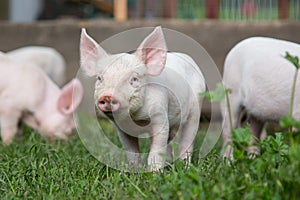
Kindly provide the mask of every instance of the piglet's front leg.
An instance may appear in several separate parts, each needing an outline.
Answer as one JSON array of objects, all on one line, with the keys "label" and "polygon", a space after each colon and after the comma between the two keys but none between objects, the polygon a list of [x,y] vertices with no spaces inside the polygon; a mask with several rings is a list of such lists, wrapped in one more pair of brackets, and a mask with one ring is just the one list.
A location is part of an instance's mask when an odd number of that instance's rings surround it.
[{"label": "piglet's front leg", "polygon": [[15,135],[16,135],[17,129],[15,126],[9,126],[11,127],[7,127],[1,128],[1,134],[2,142],[6,145],[10,145]]},{"label": "piglet's front leg", "polygon": [[169,131],[169,124],[167,119],[162,125],[162,123],[154,122],[152,126],[152,137],[150,150],[148,158],[148,167],[149,165],[151,171],[156,171],[163,167],[165,162],[165,158],[167,154],[167,147]]},{"label": "piglet's front leg", "polygon": [[18,111],[14,111],[13,110],[0,114],[2,115],[0,119],[1,129],[1,134],[2,142],[6,145],[12,144],[11,143],[18,130],[18,124],[20,116],[20,114]]},{"label": "piglet's front leg", "polygon": [[120,129],[118,127],[118,134],[121,141],[126,152],[127,158],[130,165],[137,166],[139,165],[139,147],[138,138],[136,137],[131,136],[125,133]]}]

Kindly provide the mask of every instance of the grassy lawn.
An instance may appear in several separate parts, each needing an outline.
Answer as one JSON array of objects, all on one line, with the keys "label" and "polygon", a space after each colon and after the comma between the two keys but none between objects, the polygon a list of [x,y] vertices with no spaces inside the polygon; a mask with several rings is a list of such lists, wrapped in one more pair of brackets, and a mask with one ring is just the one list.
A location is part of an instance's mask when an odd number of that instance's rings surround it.
[{"label": "grassy lawn", "polygon": [[[230,166],[220,156],[220,144],[204,159],[193,158],[193,163],[187,169],[183,162],[177,162],[156,173],[138,173],[134,174],[121,172],[107,167],[96,160],[86,149],[78,136],[66,142],[47,143],[37,133],[25,128],[25,133],[23,137],[15,141],[12,145],[5,147],[0,143],[0,195],[1,199],[109,199],[299,199],[300,195],[300,139],[299,135],[280,134],[274,137],[269,137],[261,143],[263,150],[263,154],[255,159],[249,159],[245,151],[245,140],[248,136],[241,133],[241,137],[235,137],[236,150],[235,154],[237,158]],[[202,138],[200,133],[197,139]],[[195,151],[197,155],[197,146]]]}]

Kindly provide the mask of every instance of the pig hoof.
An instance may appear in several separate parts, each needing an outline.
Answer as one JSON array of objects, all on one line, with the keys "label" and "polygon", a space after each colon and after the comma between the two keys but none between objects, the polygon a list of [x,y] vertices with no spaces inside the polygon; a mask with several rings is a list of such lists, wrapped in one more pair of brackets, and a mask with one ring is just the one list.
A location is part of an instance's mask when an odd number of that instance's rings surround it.
[{"label": "pig hoof", "polygon": [[234,160],[233,153],[233,148],[232,147],[228,145],[225,150],[223,156],[223,158],[231,161]]},{"label": "pig hoof", "polygon": [[158,172],[163,168],[163,164],[161,163],[154,163],[150,165],[150,171],[153,172]]},{"label": "pig hoof", "polygon": [[260,156],[260,151],[259,147],[255,146],[249,146],[247,150],[249,159],[255,159],[259,154]]},{"label": "pig hoof", "polygon": [[181,155],[179,159],[182,161],[187,161],[185,162],[190,163],[192,158],[192,153],[190,152],[185,152],[185,153]]},{"label": "pig hoof", "polygon": [[8,138],[2,137],[2,141],[5,146],[7,146],[11,144],[12,142],[12,138]]},{"label": "pig hoof", "polygon": [[150,167],[150,171],[156,172],[160,170],[160,169],[164,167],[164,161],[162,157],[158,156],[149,156],[148,161],[148,166]]}]

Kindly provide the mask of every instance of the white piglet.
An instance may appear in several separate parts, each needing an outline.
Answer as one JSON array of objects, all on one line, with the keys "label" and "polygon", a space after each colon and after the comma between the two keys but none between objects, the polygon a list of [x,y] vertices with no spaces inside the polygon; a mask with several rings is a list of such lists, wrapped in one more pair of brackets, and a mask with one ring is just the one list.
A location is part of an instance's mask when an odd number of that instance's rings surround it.
[{"label": "white piglet", "polygon": [[81,84],[76,78],[62,88],[62,90],[54,83],[50,79],[42,70],[34,65],[23,63],[23,64],[14,62],[5,55],[7,54],[0,53],[0,113],[1,135],[3,143],[7,145],[11,143],[18,130],[18,123],[23,122],[38,131],[43,136],[47,138],[52,139],[56,137],[65,140],[75,126],[72,115],[73,113],[80,103],[83,95],[83,89]]},{"label": "white piglet", "polygon": [[[248,116],[248,121],[250,125],[253,135],[259,138],[265,122],[272,121],[278,122],[283,115],[287,115],[289,111],[293,79],[296,69],[291,63],[284,58],[286,52],[299,57],[300,55],[300,45],[290,42],[276,39],[260,37],[252,37],[244,40],[237,44],[228,54],[225,61],[223,79],[224,85],[233,91],[229,96],[231,108],[233,128],[239,127],[239,116],[242,110],[245,110]],[[225,102],[221,103],[223,119],[223,144],[225,148],[225,157],[233,158],[233,149],[229,144],[231,141],[231,136],[228,110]],[[293,115],[298,121],[300,118],[300,89],[300,80],[298,80],[296,86],[296,90]],[[257,151],[258,149],[250,147],[249,151]]]},{"label": "white piglet", "polygon": [[44,70],[49,77],[57,84],[62,87],[65,83],[66,81],[65,68],[65,61],[62,55],[56,50],[54,48],[42,46],[25,46],[27,47],[23,47],[7,52],[6,51],[6,55],[14,61],[15,61],[22,64],[25,63],[32,65],[35,65],[39,67]]},{"label": "white piglet", "polygon": [[81,67],[88,76],[96,77],[95,90],[94,97],[95,103],[99,110],[113,121],[118,130],[119,137],[126,151],[129,163],[135,164],[139,164],[139,150],[138,137],[145,133],[149,133],[151,137],[151,142],[150,151],[148,157],[148,166],[151,170],[155,170],[163,166],[165,162],[164,155],[175,156],[174,152],[168,144],[174,137],[178,130],[181,134],[178,140],[178,155],[181,159],[190,158],[193,146],[192,142],[198,129],[202,99],[200,99],[198,94],[205,91],[205,82],[201,72],[196,63],[188,55],[180,53],[167,53],[166,43],[161,27],[157,27],[152,33],[145,38],[133,54],[123,53],[110,55],[88,35],[84,29],[82,30],[80,47],[81,55]]}]

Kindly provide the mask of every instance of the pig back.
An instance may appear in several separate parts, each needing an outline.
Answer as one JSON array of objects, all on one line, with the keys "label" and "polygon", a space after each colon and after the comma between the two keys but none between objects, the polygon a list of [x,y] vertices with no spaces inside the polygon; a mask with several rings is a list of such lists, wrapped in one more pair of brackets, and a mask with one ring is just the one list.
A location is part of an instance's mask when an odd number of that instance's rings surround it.
[{"label": "pig back", "polygon": [[193,92],[197,93],[205,91],[205,80],[203,75],[199,67],[191,57],[186,54],[173,52],[174,53],[168,53],[167,56],[166,68],[173,70],[179,74],[180,74],[181,78],[173,81],[179,83],[183,83],[181,82],[186,81],[190,86],[193,91]]},{"label": "pig back", "polygon": [[4,105],[16,107],[20,109],[26,109],[33,110],[42,101],[46,91],[46,82],[45,76],[39,68],[32,66],[24,64],[18,64],[8,59],[2,57],[0,60],[0,100]]},{"label": "pig back", "polygon": [[62,86],[65,81],[65,61],[63,57],[59,52],[54,49],[50,47],[42,46],[27,46],[18,49],[7,52],[6,55],[10,58],[17,62],[22,63],[27,63],[33,65],[33,64],[37,66],[43,70],[54,82],[61,86]]}]

